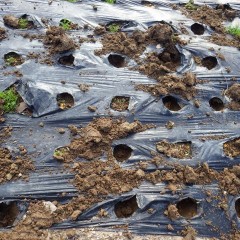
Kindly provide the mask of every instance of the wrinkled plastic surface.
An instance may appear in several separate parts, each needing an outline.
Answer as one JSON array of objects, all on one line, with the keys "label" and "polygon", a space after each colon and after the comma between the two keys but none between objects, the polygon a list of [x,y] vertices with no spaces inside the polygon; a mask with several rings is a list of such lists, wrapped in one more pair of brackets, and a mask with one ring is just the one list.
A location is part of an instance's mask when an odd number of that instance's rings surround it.
[{"label": "wrinkled plastic surface", "polygon": [[[194,21],[185,17],[180,11],[172,11],[170,4],[187,1],[153,1],[155,9],[141,5],[141,1],[119,1],[114,5],[98,1],[83,1],[76,3],[71,3],[64,1],[53,1],[50,6],[47,1],[40,0],[36,1],[31,0],[25,1],[13,0],[5,5],[4,1],[0,1],[1,15],[12,14],[19,16],[27,14],[33,19],[38,28],[26,32],[31,33],[45,33],[46,30],[41,22],[41,18],[51,19],[51,25],[58,25],[61,19],[66,18],[82,26],[86,23],[90,25],[91,30],[78,30],[70,32],[71,37],[76,40],[92,33],[92,29],[100,23],[105,24],[117,20],[131,21],[135,24],[121,30],[130,32],[136,29],[145,30],[155,23],[163,20],[171,23],[175,30],[180,33],[180,23],[187,28],[190,36],[182,36],[186,38],[193,37],[189,44],[178,48],[182,55],[181,65],[176,72],[180,74],[190,71],[196,74],[199,79],[208,80],[204,83],[197,85],[198,93],[197,98],[201,103],[200,109],[195,107],[192,101],[187,101],[178,96],[174,96],[185,106],[180,111],[174,112],[167,109],[163,104],[161,98],[156,98],[147,93],[134,90],[134,84],[147,84],[156,82],[137,72],[131,71],[126,68],[115,68],[108,63],[107,56],[94,56],[94,50],[101,48],[100,42],[92,43],[83,43],[80,48],[72,52],[74,58],[74,67],[61,66],[57,61],[61,54],[56,55],[56,61],[53,66],[49,66],[25,59],[25,63],[15,68],[23,72],[23,77],[17,78],[10,75],[6,76],[1,75],[0,86],[1,91],[17,81],[18,91],[24,100],[33,110],[33,118],[15,114],[6,116],[6,122],[0,126],[13,125],[13,135],[5,145],[13,152],[18,153],[17,145],[24,145],[35,161],[36,171],[31,173],[29,182],[18,181],[0,185],[0,196],[2,200],[21,200],[25,198],[32,199],[58,200],[63,203],[69,201],[72,197],[77,195],[77,191],[68,181],[74,177],[69,172],[62,173],[63,168],[61,164],[55,161],[52,157],[55,148],[66,145],[71,141],[67,126],[71,124],[79,126],[87,124],[95,117],[108,116],[109,112],[114,116],[124,116],[130,121],[136,119],[144,123],[155,123],[158,127],[114,142],[113,146],[123,142],[133,149],[133,155],[122,166],[128,168],[140,160],[147,160],[151,158],[150,151],[154,151],[156,142],[166,139],[170,142],[192,141],[193,150],[193,159],[181,160],[182,164],[196,166],[200,163],[207,162],[211,168],[218,170],[235,165],[240,163],[240,157],[231,159],[223,154],[223,142],[240,136],[240,112],[226,109],[222,112],[214,111],[209,105],[209,100],[213,97],[220,97],[225,104],[230,100],[221,95],[222,90],[226,89],[235,82],[240,82],[240,73],[239,69],[240,55],[238,49],[229,47],[220,47],[207,41],[205,36],[209,36],[213,32],[208,27],[203,36],[196,36],[191,32],[190,27]],[[166,234],[176,234],[189,222],[202,236],[217,236],[221,233],[226,233],[230,231],[231,219],[236,220],[239,228],[240,220],[237,218],[234,203],[239,196],[228,196],[228,206],[229,220],[217,206],[217,200],[210,203],[206,201],[206,189],[218,194],[219,190],[217,184],[202,186],[189,185],[175,194],[168,192],[159,194],[165,188],[164,184],[152,185],[144,182],[139,188],[121,196],[109,196],[108,200],[98,204],[82,214],[75,222],[67,220],[63,223],[55,225],[54,228],[91,227],[107,227],[124,224],[128,224],[130,230],[137,233]],[[27,31],[8,29],[8,38],[0,43],[0,56],[12,51],[19,53],[25,58],[29,52],[42,52],[46,51],[41,41],[24,39],[20,34]],[[163,214],[170,203],[174,203],[185,197],[192,197],[198,201],[200,211],[198,215],[187,222],[184,218],[172,222]],[[139,208],[132,217],[124,219],[118,219],[113,211],[115,203],[136,195]],[[194,64],[193,55],[201,57],[210,56],[216,56],[216,52],[224,55],[225,60],[218,58],[218,64],[212,71]],[[129,111],[119,112],[109,109],[111,100],[115,96],[130,96]],[[74,97],[75,103],[74,107],[66,111],[59,109],[56,98],[58,93],[68,92]],[[101,207],[109,211],[109,217],[105,219],[98,219],[94,218]],[[225,139],[201,141],[201,137],[226,135]],[[90,84],[90,90],[84,93],[79,89],[78,84]],[[173,121],[176,126],[171,130],[165,129],[166,121]],[[240,4],[236,1],[228,1],[232,8],[240,10]],[[210,220],[219,231],[214,231],[205,224]],[[87,109],[91,104],[99,108],[94,114]],[[61,127],[66,128],[66,134],[60,135],[56,130]],[[207,1],[211,6],[227,1]],[[167,231],[167,224],[174,226],[174,231]],[[178,162],[179,160],[170,157],[169,162]],[[92,9],[93,3],[98,7],[98,12]],[[204,4],[206,1],[196,1],[195,4]],[[4,58],[0,58],[0,65],[4,64]],[[232,68],[230,73],[226,72],[226,67]],[[44,122],[44,128],[39,127],[40,122]],[[148,171],[154,170],[155,166],[150,166]],[[64,198],[60,195],[64,192],[68,193]],[[151,213],[146,212],[150,208],[155,210]],[[134,65],[134,62],[129,60],[129,65]],[[11,67],[1,71],[9,71]],[[208,50],[213,47],[216,51]],[[62,80],[67,81],[63,86]],[[0,19],[0,26],[4,25]],[[190,114],[194,118],[189,119]],[[48,170],[53,171],[50,175]],[[205,115],[210,112],[210,116]],[[232,81],[233,76],[236,80]]]}]

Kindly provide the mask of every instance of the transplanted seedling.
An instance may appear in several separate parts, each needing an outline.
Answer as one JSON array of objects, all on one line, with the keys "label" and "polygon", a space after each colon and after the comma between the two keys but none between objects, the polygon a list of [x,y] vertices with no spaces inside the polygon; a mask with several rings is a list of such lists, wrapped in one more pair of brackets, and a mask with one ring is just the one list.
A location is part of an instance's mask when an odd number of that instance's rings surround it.
[{"label": "transplanted seedling", "polygon": [[28,20],[25,18],[20,18],[18,24],[20,29],[24,29],[28,28],[28,24],[29,24]]},{"label": "transplanted seedling", "polygon": [[78,1],[79,0],[65,0],[72,3],[74,3]]},{"label": "transplanted seedling", "polygon": [[227,27],[226,31],[228,31],[226,32],[234,36],[239,37],[240,37],[240,26],[238,25],[234,26],[231,26]]},{"label": "transplanted seedling", "polygon": [[194,4],[194,0],[189,0],[189,1],[186,5],[185,3],[185,8],[189,10],[197,10],[197,6]]},{"label": "transplanted seedling", "polygon": [[18,54],[14,52],[11,52],[4,55],[4,60],[7,66],[14,66],[22,64],[24,62],[21,56],[21,55]]},{"label": "transplanted seedling", "polygon": [[120,25],[115,23],[112,24],[107,27],[108,31],[113,32],[118,32],[120,29]]},{"label": "transplanted seedling", "polygon": [[106,0],[104,1],[110,4],[115,4],[116,2],[116,0]]},{"label": "transplanted seedling", "polygon": [[65,30],[71,30],[72,28],[72,22],[70,20],[66,19],[61,19],[63,20],[60,20],[59,26],[63,28]]},{"label": "transplanted seedling", "polygon": [[60,161],[63,161],[64,160],[64,156],[67,152],[68,150],[69,149],[65,147],[62,147],[55,149],[53,156],[54,158]]},{"label": "transplanted seedling", "polygon": [[0,92],[0,100],[4,101],[2,106],[0,106],[1,107],[4,113],[14,112],[17,106],[19,98],[19,96],[15,89],[11,88],[2,92]]}]

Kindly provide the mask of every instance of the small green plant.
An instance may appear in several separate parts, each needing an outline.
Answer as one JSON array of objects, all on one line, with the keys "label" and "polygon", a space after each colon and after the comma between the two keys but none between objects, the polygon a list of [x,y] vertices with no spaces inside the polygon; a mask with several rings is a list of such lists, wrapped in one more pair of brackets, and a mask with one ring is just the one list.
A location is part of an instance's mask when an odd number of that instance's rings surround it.
[{"label": "small green plant", "polygon": [[111,32],[118,32],[120,28],[121,27],[117,24],[112,24],[108,26],[108,30]]},{"label": "small green plant", "polygon": [[53,157],[58,160],[63,161],[64,160],[64,156],[67,152],[68,150],[69,149],[65,147],[61,147],[56,149],[55,150],[53,154]]},{"label": "small green plant", "polygon": [[185,4],[185,8],[189,10],[197,10],[197,6],[194,4],[194,0],[189,0],[189,2]]},{"label": "small green plant", "polygon": [[112,4],[116,3],[116,0],[106,0],[104,1],[110,4]]},{"label": "small green plant", "polygon": [[228,31],[226,32],[234,36],[239,37],[240,37],[240,26],[238,25],[234,26],[231,26],[227,27],[226,31]]},{"label": "small green plant", "polygon": [[72,29],[71,24],[72,26],[72,22],[70,20],[66,19],[61,19],[63,20],[60,20],[59,26],[63,28],[65,30],[71,30]]},{"label": "small green plant", "polygon": [[77,1],[77,0],[65,0],[72,3],[78,2]]},{"label": "small green plant", "polygon": [[18,22],[18,25],[20,29],[24,29],[28,28],[28,20],[24,18],[20,18]]},{"label": "small green plant", "polygon": [[10,66],[14,66],[17,62],[17,59],[11,56],[10,56],[5,59],[6,65]]},{"label": "small green plant", "polygon": [[15,111],[18,101],[19,97],[17,93],[14,89],[11,88],[2,92],[0,92],[0,99],[4,100],[3,101],[3,103],[2,110],[6,113],[7,113]]}]

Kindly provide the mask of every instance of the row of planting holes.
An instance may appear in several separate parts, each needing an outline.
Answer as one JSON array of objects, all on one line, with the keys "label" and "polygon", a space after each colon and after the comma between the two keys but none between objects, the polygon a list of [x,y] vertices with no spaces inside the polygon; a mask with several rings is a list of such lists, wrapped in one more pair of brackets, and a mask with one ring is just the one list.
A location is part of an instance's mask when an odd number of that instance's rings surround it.
[{"label": "row of planting holes", "polygon": [[[14,222],[19,214],[19,210],[16,202],[6,203],[2,202],[4,203],[0,203],[0,228],[5,227],[12,226]],[[120,202],[116,203],[114,207],[114,211],[117,217],[120,218],[126,218],[130,217],[138,210],[138,206],[136,198],[136,196],[133,196],[133,197],[127,200]],[[176,205],[178,211],[181,216],[187,219],[191,219],[192,218],[198,214],[198,206],[197,201],[193,199],[188,197],[179,201]],[[235,210],[238,218],[240,218],[240,198],[236,200],[235,205]]]}]

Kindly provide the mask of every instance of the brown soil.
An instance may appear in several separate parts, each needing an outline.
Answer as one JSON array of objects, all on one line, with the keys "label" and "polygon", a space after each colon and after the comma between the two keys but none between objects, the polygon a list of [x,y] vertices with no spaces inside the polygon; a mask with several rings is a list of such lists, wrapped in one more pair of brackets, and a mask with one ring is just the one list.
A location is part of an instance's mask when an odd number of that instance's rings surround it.
[{"label": "brown soil", "polygon": [[167,95],[172,93],[177,94],[182,96],[188,100],[190,100],[196,95],[196,91],[195,86],[197,82],[196,76],[192,73],[187,73],[181,78],[173,75],[169,75],[157,78],[157,84],[148,85],[142,84],[136,85],[136,89],[151,93],[152,95],[156,96]]},{"label": "brown soil", "polygon": [[118,96],[116,96],[112,99],[110,107],[114,110],[117,111],[123,111],[128,110],[129,103],[130,99],[130,97]]},{"label": "brown soil", "polygon": [[189,159],[192,157],[191,142],[183,142],[173,143],[169,143],[166,141],[161,141],[156,144],[156,147],[157,151],[167,156],[168,157],[172,157],[182,159]]},{"label": "brown soil", "polygon": [[235,139],[228,141],[223,144],[223,149],[225,154],[230,157],[233,158],[240,156],[240,138],[235,138]]},{"label": "brown soil", "polygon": [[237,11],[232,9],[228,9],[224,7],[221,7],[224,5],[218,5],[220,6],[216,9],[212,8],[209,6],[205,5],[203,6],[198,6],[197,10],[191,10],[184,8],[186,7],[181,7],[180,10],[188,17],[196,21],[196,22],[203,23],[211,27],[215,32],[210,38],[212,42],[222,46],[227,46],[240,47],[240,41],[239,37],[231,36],[227,34],[225,28],[222,21],[231,20],[236,16]]},{"label": "brown soil", "polygon": [[74,106],[74,99],[72,95],[68,93],[60,93],[62,94],[58,94],[57,97],[57,102],[60,109],[64,110],[69,109]]},{"label": "brown soil", "polygon": [[1,41],[7,37],[6,32],[6,30],[4,28],[0,27],[0,41]]},{"label": "brown soil", "polygon": [[138,209],[138,205],[136,200],[136,196],[133,197],[127,200],[119,202],[115,205],[114,211],[117,217],[120,218],[126,218],[132,216],[134,212]]},{"label": "brown soil", "polygon": [[229,88],[225,91],[225,93],[231,100],[232,101],[228,104],[228,108],[234,111],[239,111],[240,109],[240,84],[236,83],[234,84]]},{"label": "brown soil", "polygon": [[177,205],[171,204],[167,207],[169,208],[163,213],[168,216],[168,218],[172,220],[173,221],[179,218],[180,216],[180,215],[176,206]]},{"label": "brown soil", "polygon": [[8,204],[6,203],[0,203],[0,225],[1,229],[3,227],[12,226],[19,213],[19,210],[17,206],[16,202],[12,202]]},{"label": "brown soil", "polygon": [[27,152],[26,153],[26,149],[22,146],[19,146],[19,148],[21,156],[18,156],[14,158],[13,157],[8,149],[4,148],[0,148],[0,164],[1,168],[0,177],[0,183],[1,183],[16,179],[24,179],[26,180],[30,171],[34,170],[34,166],[32,162],[29,158],[25,156]]},{"label": "brown soil", "polygon": [[201,62],[203,64],[201,65],[205,67],[209,70],[210,70],[217,66],[218,62],[217,63],[217,58],[212,56],[208,56],[208,57],[203,58]]},{"label": "brown soil", "polygon": [[63,28],[54,26],[52,26],[47,30],[46,35],[43,40],[44,44],[48,47],[50,53],[57,53],[66,51],[73,50],[77,47],[76,46],[73,40],[69,38],[69,37],[66,33]]},{"label": "brown soil", "polygon": [[235,208],[237,215],[238,218],[240,218],[240,198],[236,200],[235,204]]},{"label": "brown soil", "polygon": [[[7,15],[3,17],[4,24],[9,27],[16,29],[20,29],[21,28],[19,24],[19,18],[14,17],[16,16],[9,15]],[[34,25],[32,21],[28,21],[27,29],[30,29],[34,27]]]},{"label": "brown soil", "polygon": [[59,58],[58,62],[63,65],[69,66],[73,66],[74,65],[73,62],[74,64],[74,59],[75,59],[73,55],[71,53],[70,55],[64,56]]},{"label": "brown soil", "polygon": [[191,226],[187,226],[182,232],[181,230],[182,235],[184,236],[182,240],[196,240],[197,235],[197,231],[192,227]]}]

